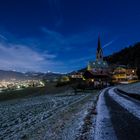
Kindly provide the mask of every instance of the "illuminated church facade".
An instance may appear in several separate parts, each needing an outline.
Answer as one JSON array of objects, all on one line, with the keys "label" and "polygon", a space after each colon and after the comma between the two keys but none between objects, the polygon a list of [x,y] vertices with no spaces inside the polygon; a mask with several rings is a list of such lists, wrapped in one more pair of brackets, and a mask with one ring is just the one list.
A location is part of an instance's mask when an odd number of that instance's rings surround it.
[{"label": "illuminated church facade", "polygon": [[98,44],[96,52],[96,60],[94,61],[89,61],[88,64],[87,69],[84,73],[83,76],[85,80],[86,80],[88,84],[94,87],[107,87],[105,86],[109,85],[111,78],[110,73],[108,72],[110,72],[108,63],[107,62],[103,60],[103,51],[101,47],[100,38],[99,36],[98,38]]},{"label": "illuminated church facade", "polygon": [[87,70],[90,71],[95,72],[93,73],[103,74],[107,72],[109,67],[107,62],[103,60],[103,51],[101,47],[100,38],[99,36],[98,40],[98,44],[96,52],[96,60],[94,61],[89,61],[88,63]]},{"label": "illuminated church facade", "polygon": [[96,52],[96,60],[94,61],[90,61],[88,62],[87,71],[85,72],[85,76],[88,80],[93,81],[101,81],[110,82],[110,81],[114,83],[128,83],[137,81],[138,78],[137,73],[137,69],[135,68],[129,68],[125,66],[119,65],[121,66],[116,66],[114,69],[111,65],[110,67],[107,62],[103,60],[103,51],[101,47],[100,38],[99,36],[98,40],[98,44]]},{"label": "illuminated church facade", "polygon": [[[128,67],[117,66],[116,64],[112,65],[108,65],[108,64],[103,58],[103,51],[101,46],[100,37],[98,37],[98,43],[96,51],[96,59],[93,61],[89,61],[86,70],[80,73],[80,72],[71,76],[73,80],[74,79],[79,79],[85,81],[86,85],[88,85],[88,89],[89,87],[96,88],[102,88],[111,85],[121,83],[128,83],[137,81],[138,77],[137,76],[137,69],[127,68]],[[113,66],[116,65],[115,67]]]}]

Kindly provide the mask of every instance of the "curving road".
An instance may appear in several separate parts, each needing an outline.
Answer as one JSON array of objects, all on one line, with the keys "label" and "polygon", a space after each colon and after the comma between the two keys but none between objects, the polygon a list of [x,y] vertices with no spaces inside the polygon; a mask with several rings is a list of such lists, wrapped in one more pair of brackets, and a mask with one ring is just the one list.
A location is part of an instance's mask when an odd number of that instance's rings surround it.
[{"label": "curving road", "polygon": [[95,136],[95,140],[140,140],[140,101],[134,99],[117,91],[116,88],[109,88],[105,89],[101,92],[97,106],[97,111],[98,113],[96,121]]}]

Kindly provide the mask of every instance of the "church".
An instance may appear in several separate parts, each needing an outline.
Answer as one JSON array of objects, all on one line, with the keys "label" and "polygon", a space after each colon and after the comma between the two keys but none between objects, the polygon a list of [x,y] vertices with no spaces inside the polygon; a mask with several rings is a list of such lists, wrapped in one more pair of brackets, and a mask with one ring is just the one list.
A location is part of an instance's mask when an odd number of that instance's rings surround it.
[{"label": "church", "polygon": [[96,59],[92,61],[89,61],[86,69],[83,70],[78,72],[74,72],[70,77],[71,80],[79,81],[79,82],[83,83],[82,87],[86,87],[88,89],[98,88],[102,88],[107,87],[107,86],[116,84],[121,83],[127,83],[134,82],[138,80],[137,71],[137,69],[128,68],[125,66],[126,67],[109,65],[108,64],[104,59],[103,52],[103,48],[102,50],[101,44],[100,37],[98,37],[98,40],[96,52]]},{"label": "church", "polygon": [[90,83],[93,83],[94,87],[100,86],[101,87],[109,85],[109,83],[111,80],[109,66],[107,62],[103,60],[103,51],[101,47],[100,37],[98,37],[98,43],[96,53],[96,60],[94,61],[89,61],[88,64],[87,69],[84,73],[83,76],[86,81]]},{"label": "church", "polygon": [[107,68],[108,70],[108,65],[106,61],[103,60],[103,51],[101,47],[100,38],[99,36],[98,39],[98,44],[96,52],[96,60],[94,61],[89,61],[87,69],[89,71],[91,71],[95,73],[102,73],[106,72]]},{"label": "church", "polygon": [[103,60],[103,51],[101,46],[100,37],[98,37],[98,43],[96,53],[96,60],[94,61],[89,61],[88,64],[87,69],[84,73],[83,75],[84,79],[90,83],[90,82],[94,83],[94,86],[99,85],[104,85],[106,86],[110,84],[126,83],[130,83],[138,81],[137,70],[136,68],[129,68],[126,66],[115,66],[114,69],[111,65],[110,67],[107,62]]}]

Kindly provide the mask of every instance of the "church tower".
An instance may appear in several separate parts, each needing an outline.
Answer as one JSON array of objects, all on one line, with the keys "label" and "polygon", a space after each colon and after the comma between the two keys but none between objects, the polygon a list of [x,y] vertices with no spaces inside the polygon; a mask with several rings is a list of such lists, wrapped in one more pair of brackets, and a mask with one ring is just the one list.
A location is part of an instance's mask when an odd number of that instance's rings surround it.
[{"label": "church tower", "polygon": [[101,68],[103,72],[105,70],[109,67],[108,66],[107,62],[103,60],[103,51],[101,47],[100,39],[100,35],[98,38],[98,44],[96,52],[96,60],[94,61],[89,61],[88,64],[87,70],[97,72],[99,70],[100,72]]},{"label": "church tower", "polygon": [[98,61],[102,61],[103,59],[103,52],[101,46],[100,39],[100,35],[98,38],[98,44],[96,54],[96,60]]}]

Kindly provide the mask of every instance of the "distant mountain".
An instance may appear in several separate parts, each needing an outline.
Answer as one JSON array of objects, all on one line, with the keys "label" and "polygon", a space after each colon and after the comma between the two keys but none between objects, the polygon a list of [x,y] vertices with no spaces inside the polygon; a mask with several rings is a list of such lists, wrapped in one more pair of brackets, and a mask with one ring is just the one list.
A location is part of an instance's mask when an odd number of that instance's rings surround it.
[{"label": "distant mountain", "polygon": [[36,72],[27,72],[26,75],[35,79],[40,79],[51,80],[56,79],[62,76],[64,74],[50,72],[46,73]]},{"label": "distant mountain", "polygon": [[122,50],[118,52],[104,58],[109,64],[113,64],[124,65],[131,67],[135,67],[140,68],[140,42],[138,43],[135,44],[135,45],[125,48]]},{"label": "distant mountain", "polygon": [[44,77],[45,73],[37,72],[26,72],[25,75],[29,77],[32,77],[34,79],[42,79]]},{"label": "distant mountain", "polygon": [[28,76],[23,73],[14,71],[10,71],[0,70],[0,80],[9,80],[7,81],[14,79],[19,80],[23,80],[30,79],[32,78]]},{"label": "distant mountain", "polygon": [[47,73],[46,73],[43,78],[44,79],[50,80],[57,79],[64,75],[64,74],[55,73],[51,72]]},{"label": "distant mountain", "polygon": [[50,73],[52,72],[48,73],[34,72],[20,73],[22,72],[10,71],[0,70],[0,80],[5,80],[7,81],[15,79],[16,80],[24,80],[39,79],[43,79],[50,80],[58,78],[61,76],[62,76],[62,74],[54,73]]},{"label": "distant mountain", "polygon": [[87,68],[82,68],[82,69],[75,71],[73,71],[67,74],[68,75],[72,75],[76,73],[85,72]]}]

